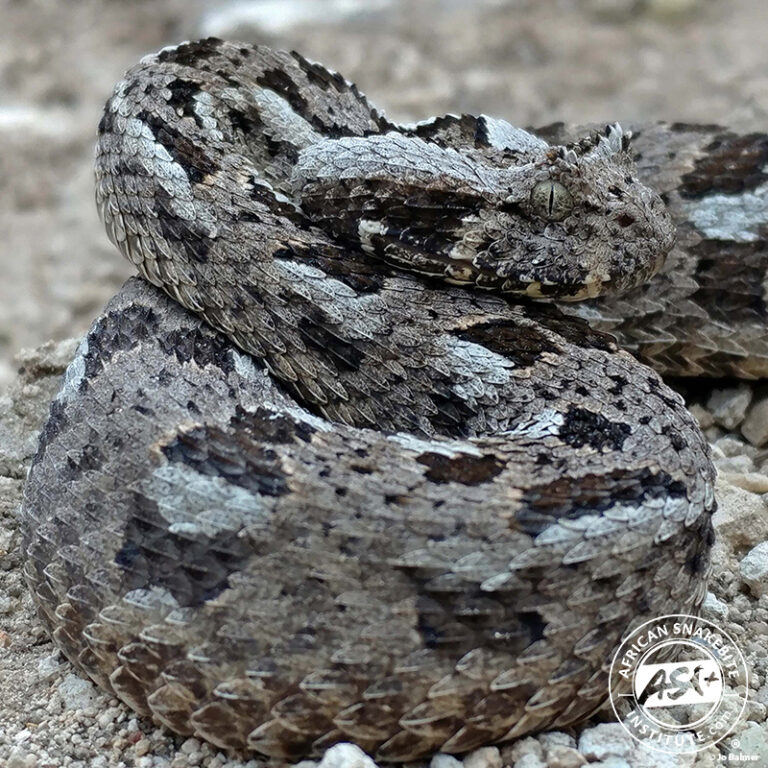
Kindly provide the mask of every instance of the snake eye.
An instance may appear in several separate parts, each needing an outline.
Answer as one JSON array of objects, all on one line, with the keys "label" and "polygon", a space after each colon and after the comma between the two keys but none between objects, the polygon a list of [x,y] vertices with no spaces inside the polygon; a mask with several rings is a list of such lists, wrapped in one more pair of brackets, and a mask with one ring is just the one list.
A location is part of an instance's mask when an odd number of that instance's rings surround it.
[{"label": "snake eye", "polygon": [[569,191],[559,182],[549,179],[536,183],[531,192],[530,202],[536,213],[549,220],[558,221],[566,217],[573,207],[573,198]]}]

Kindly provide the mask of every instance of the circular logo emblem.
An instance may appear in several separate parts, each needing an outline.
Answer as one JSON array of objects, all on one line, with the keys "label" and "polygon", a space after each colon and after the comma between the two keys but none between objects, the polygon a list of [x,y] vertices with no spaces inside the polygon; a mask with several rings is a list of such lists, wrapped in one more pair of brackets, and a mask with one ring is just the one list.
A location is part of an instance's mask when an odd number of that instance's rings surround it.
[{"label": "circular logo emblem", "polygon": [[615,715],[629,733],[650,748],[667,753],[691,753],[717,743],[731,732],[741,717],[747,700],[748,674],[744,658],[730,636],[710,621],[687,615],[667,615],[646,622],[638,627],[624,640],[614,656],[610,672],[610,698]]}]

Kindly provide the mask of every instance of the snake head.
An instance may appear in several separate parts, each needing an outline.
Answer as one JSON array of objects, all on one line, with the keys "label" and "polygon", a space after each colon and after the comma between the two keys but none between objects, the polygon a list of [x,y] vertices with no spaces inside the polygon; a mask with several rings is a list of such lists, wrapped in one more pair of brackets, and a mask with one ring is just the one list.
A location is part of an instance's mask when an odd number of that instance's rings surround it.
[{"label": "snake head", "polygon": [[513,165],[504,168],[469,149],[457,150],[396,133],[321,141],[302,152],[291,179],[296,197],[308,217],[338,240],[372,254],[392,265],[446,280],[535,297],[577,300],[629,289],[647,280],[660,269],[673,243],[673,226],[661,198],[638,181],[629,150],[629,138],[616,124],[600,135],[594,134],[566,147],[554,147],[519,129],[506,132],[516,146],[504,148]]},{"label": "snake head", "polygon": [[629,136],[616,124],[607,127],[603,134],[593,134],[570,146],[545,148],[534,161],[509,169],[505,196],[499,200],[495,209],[479,213],[467,240],[473,244],[474,254],[463,254],[479,272],[476,283],[538,298],[555,298],[572,301],[625,291],[644,283],[660,269],[674,242],[674,226],[661,197],[640,182],[629,149]]}]

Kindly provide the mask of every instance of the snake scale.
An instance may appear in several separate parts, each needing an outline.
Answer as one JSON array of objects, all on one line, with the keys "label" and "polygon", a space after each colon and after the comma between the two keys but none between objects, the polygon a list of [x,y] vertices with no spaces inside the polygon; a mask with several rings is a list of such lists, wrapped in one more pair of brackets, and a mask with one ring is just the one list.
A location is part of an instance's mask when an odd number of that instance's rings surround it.
[{"label": "snake scale", "polygon": [[140,61],[116,87],[99,126],[96,200],[110,238],[139,271],[110,302],[81,344],[52,406],[26,485],[22,512],[27,579],[48,631],[73,663],[106,690],[180,734],[195,734],[219,746],[293,759],[350,739],[383,760],[408,761],[438,750],[454,753],[586,719],[607,697],[607,666],[623,632],[653,615],[698,609],[705,593],[715,505],[709,448],[680,397],[606,334],[666,374],[765,376],[764,231],[753,201],[764,199],[766,136],[733,134],[713,126],[637,125],[632,140],[617,125],[573,139],[560,124],[532,134],[490,117],[447,116],[407,126],[390,123],[346,79],[294,53],[210,39],[167,48]]}]

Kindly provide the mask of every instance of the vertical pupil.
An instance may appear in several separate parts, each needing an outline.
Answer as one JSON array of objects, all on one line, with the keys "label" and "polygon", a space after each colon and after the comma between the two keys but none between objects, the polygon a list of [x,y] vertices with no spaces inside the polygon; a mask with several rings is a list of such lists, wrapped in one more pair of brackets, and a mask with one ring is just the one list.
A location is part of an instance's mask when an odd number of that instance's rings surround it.
[{"label": "vertical pupil", "polygon": [[554,206],[554,185],[550,184],[549,196],[548,205],[548,209],[550,214],[552,213]]}]

